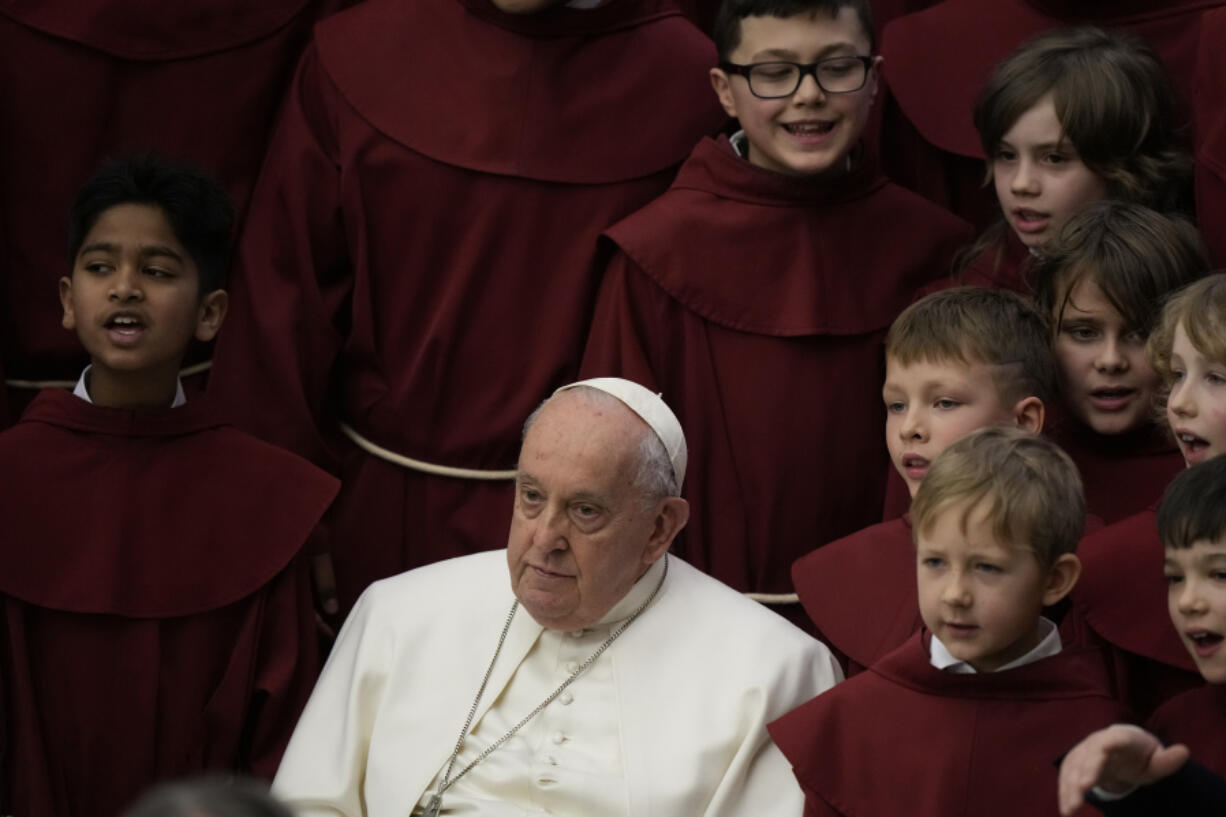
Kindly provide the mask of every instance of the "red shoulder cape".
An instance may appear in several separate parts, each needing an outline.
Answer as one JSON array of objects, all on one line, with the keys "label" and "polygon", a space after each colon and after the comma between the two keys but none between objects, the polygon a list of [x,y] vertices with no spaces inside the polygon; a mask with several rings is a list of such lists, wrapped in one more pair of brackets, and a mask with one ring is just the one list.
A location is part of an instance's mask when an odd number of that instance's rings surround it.
[{"label": "red shoulder cape", "polygon": [[953,0],[947,0],[932,7],[891,21],[885,28],[882,48],[890,90],[910,121],[929,142],[943,150],[964,156],[984,158],[971,115],[976,97],[995,66],[1026,41],[1047,30],[1061,26],[1088,23],[1108,28],[1127,30],[1146,39],[1162,59],[1184,100],[1191,99],[1190,87],[1199,36],[1198,17],[1204,10],[1223,4],[1218,0]]},{"label": "red shoulder cape", "polygon": [[[783,337],[824,334],[851,335],[886,327],[910,301],[915,291],[934,277],[934,259],[948,259],[969,235],[969,226],[945,210],[889,182],[870,165],[829,184],[788,177],[759,168],[735,154],[725,137],[700,141],[665,196],[609,229],[606,234],[647,274],[674,298],[705,319],[741,331]],[[888,231],[889,240],[875,241],[870,238],[875,229]]]},{"label": "red shoulder cape", "polygon": [[263,0],[255,2],[166,3],[159,0],[74,0],[70,3],[44,0],[3,0],[0,4],[0,14],[28,27],[59,38],[84,45],[115,57],[134,60],[164,60],[194,57],[239,46],[269,35],[295,18],[313,0]]},{"label": "red shoulder cape", "polygon": [[671,0],[621,0],[587,11],[558,6],[540,14],[519,16],[502,13],[486,0],[368,0],[320,24],[315,35],[321,64],[346,100],[379,131],[410,149],[446,163],[487,173],[570,183],[604,183],[644,177],[678,164],[692,147],[694,133],[713,133],[727,120],[709,86],[708,70],[717,60],[712,42],[687,21]]},{"label": "red shoulder cape", "polygon": [[909,518],[904,516],[865,529],[819,548],[796,561],[792,568],[793,584],[803,606],[819,633],[831,646],[861,667],[869,667],[904,643],[924,626],[918,608],[915,552]]},{"label": "red shoulder cape", "polygon": [[1157,710],[1147,723],[1148,729],[1168,743],[1185,743],[1191,750],[1192,758],[1221,776],[1226,777],[1226,685],[1207,683],[1201,687],[1181,694],[1170,699]]},{"label": "red shoulder cape", "polygon": [[1196,667],[1170,621],[1167,603],[1167,590],[1162,571],[1163,547],[1157,535],[1156,509],[1152,507],[1089,536],[1079,544],[1078,553],[1083,565],[1082,575],[1072,594],[1075,610],[1107,641],[1130,652],[1180,669],[1196,672]]},{"label": "red shoulder cape", "polygon": [[801,784],[840,813],[860,817],[946,817],[950,814],[990,814],[1002,817],[1056,813],[1056,759],[1089,732],[1127,717],[1123,707],[1110,697],[1107,672],[1098,651],[1070,649],[1050,658],[1000,673],[968,675],[947,673],[930,666],[924,633],[918,633],[868,671],[838,685],[768,726],[771,736],[790,761]]},{"label": "red shoulder cape", "polygon": [[96,407],[66,392],[42,391],[16,425],[0,436],[0,459],[9,478],[0,498],[0,516],[7,532],[0,544],[0,592],[38,606],[76,613],[103,613],[137,617],[182,616],[220,607],[247,596],[271,580],[299,552],[337,492],[340,483],[296,456],[219,423],[203,399],[174,410],[139,412]]}]

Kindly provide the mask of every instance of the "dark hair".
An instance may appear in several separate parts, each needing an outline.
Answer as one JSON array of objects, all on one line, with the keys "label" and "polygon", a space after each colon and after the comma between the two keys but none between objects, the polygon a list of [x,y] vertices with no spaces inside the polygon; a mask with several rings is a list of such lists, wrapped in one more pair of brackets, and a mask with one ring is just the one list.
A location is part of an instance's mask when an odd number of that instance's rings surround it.
[{"label": "dark hair", "polygon": [[1028,300],[1013,292],[983,287],[956,287],[925,296],[904,310],[890,327],[885,342],[886,356],[907,367],[917,362],[970,364],[979,363],[989,366],[1002,403],[1014,403],[1029,396],[1035,396],[1050,406],[1057,395],[1058,370],[1051,346],[1047,320]]},{"label": "dark hair", "polygon": [[1132,36],[1108,33],[1090,26],[1048,31],[1023,45],[995,69],[975,102],[974,119],[988,163],[988,176],[1004,135],[1023,113],[1051,93],[1060,125],[1085,165],[1106,182],[1110,196],[1165,210],[1175,210],[1185,200],[1193,163],[1176,127],[1175,96],[1164,67],[1146,44]]},{"label": "dark hair", "polygon": [[715,17],[712,35],[720,60],[726,60],[741,42],[741,21],[748,17],[761,16],[784,18],[821,13],[834,19],[844,7],[854,10],[868,40],[870,55],[876,53],[876,34],[871,10],[867,0],[723,0]]},{"label": "dark hair", "polygon": [[190,165],[173,162],[153,153],[107,161],[79,189],[72,203],[69,224],[69,262],[74,261],[86,236],[106,210],[122,204],[145,204],[157,207],[164,213],[176,237],[190,255],[199,271],[201,295],[224,287],[229,260],[231,232],[234,220],[234,206],[227,192],[212,176]]},{"label": "dark hair", "polygon": [[1157,513],[1157,524],[1159,537],[1167,548],[1183,549],[1190,548],[1198,541],[1220,542],[1226,534],[1226,456],[1217,456],[1182,472],[1168,485]]},{"label": "dark hair", "polygon": [[163,784],[149,791],[123,813],[122,817],[292,817],[290,810],[271,796],[266,784],[247,779],[228,780],[219,778],[209,778],[200,780]]},{"label": "dark hair", "polygon": [[1193,225],[1180,217],[1168,217],[1139,205],[1107,200],[1092,204],[1068,220],[1056,238],[1045,246],[1043,256],[1034,262],[1032,278],[1037,303],[1050,317],[1054,332],[1058,332],[1072,292],[1082,280],[1092,281],[1131,328],[1147,338],[1154,327],[1166,298],[1180,288],[1206,275],[1210,267],[1201,237]]}]

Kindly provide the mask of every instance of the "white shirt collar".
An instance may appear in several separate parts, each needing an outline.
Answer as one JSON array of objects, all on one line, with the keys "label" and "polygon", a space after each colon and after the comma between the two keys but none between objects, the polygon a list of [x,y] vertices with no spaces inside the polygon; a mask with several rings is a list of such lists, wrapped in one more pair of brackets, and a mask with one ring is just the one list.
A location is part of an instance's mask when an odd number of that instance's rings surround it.
[{"label": "white shirt collar", "polygon": [[[92,368],[92,365],[87,365],[80,376],[73,390],[74,395],[84,400],[92,405],[93,401],[88,391],[87,382],[87,378],[88,374]],[[186,399],[181,380],[177,378],[176,383],[176,393],[170,408],[178,408],[186,403]]]},{"label": "white shirt collar", "polygon": [[[1062,643],[1056,624],[1045,617],[1039,617],[1039,625],[1040,641],[1036,646],[1022,656],[999,668],[997,672],[1020,667],[1057,654],[1062,650]],[[977,674],[977,670],[969,664],[953,656],[942,642],[934,635],[931,640],[930,649],[930,664],[938,669],[958,674]]]}]

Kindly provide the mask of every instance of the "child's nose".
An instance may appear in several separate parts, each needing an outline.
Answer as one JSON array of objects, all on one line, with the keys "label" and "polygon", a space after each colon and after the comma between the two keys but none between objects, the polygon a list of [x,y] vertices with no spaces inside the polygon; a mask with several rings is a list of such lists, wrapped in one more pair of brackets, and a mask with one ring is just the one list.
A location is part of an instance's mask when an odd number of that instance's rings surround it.
[{"label": "child's nose", "polygon": [[1192,398],[1191,391],[1185,382],[1176,385],[1169,394],[1167,407],[1169,412],[1181,417],[1196,417],[1196,409],[1195,402]]},{"label": "child's nose", "polygon": [[1123,371],[1128,369],[1128,358],[1123,352],[1121,345],[1117,338],[1107,337],[1098,349],[1095,360],[1095,366],[1100,371]]},{"label": "child's nose", "polygon": [[1024,157],[1018,160],[1010,186],[1011,191],[1020,195],[1036,195],[1039,191],[1038,176],[1031,162]]},{"label": "child's nose", "polygon": [[128,265],[124,264],[119,266],[115,273],[111,278],[111,286],[110,297],[114,300],[126,300],[139,299],[142,295],[140,284],[139,271]]}]

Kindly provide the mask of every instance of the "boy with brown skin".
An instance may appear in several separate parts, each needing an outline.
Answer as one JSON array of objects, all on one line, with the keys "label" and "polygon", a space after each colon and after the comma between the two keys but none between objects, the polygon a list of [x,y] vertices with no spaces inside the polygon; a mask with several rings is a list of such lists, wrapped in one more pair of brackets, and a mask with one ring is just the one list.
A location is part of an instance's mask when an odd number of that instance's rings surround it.
[{"label": "boy with brown skin", "polygon": [[216,181],[193,169],[149,157],[106,164],[81,188],[74,203],[70,232],[72,273],[59,281],[64,327],[74,330],[92,359],[73,391],[41,391],[15,426],[0,435],[0,467],[14,476],[0,496],[6,531],[0,542],[0,674],[5,680],[2,747],[11,747],[0,768],[0,812],[62,816],[114,814],[156,780],[207,772],[272,775],[320,666],[306,550],[339,486],[311,464],[226,426],[205,399],[187,401],[177,374],[189,342],[213,338],[225,317],[227,297],[223,288],[232,219],[231,202]]}]

